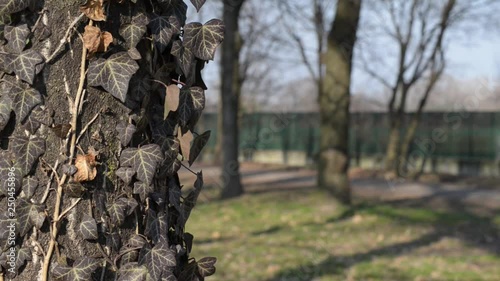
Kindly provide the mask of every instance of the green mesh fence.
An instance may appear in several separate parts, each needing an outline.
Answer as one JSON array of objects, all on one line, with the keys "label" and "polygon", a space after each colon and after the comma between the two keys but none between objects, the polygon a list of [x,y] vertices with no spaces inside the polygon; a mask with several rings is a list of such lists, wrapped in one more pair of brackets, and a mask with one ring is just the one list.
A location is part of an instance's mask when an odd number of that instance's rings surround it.
[{"label": "green mesh fence", "polygon": [[[410,151],[424,151],[433,157],[455,158],[465,160],[493,160],[500,156],[500,113],[463,113],[434,112],[423,114],[420,125],[417,131],[415,141],[412,145]],[[314,113],[257,113],[243,115],[240,121],[240,148],[245,155],[250,156],[254,151],[267,150],[302,151],[312,158],[317,153],[319,141],[319,115]],[[352,156],[377,156],[385,153],[389,131],[387,119],[387,115],[382,113],[353,113],[350,119],[350,152]],[[215,147],[217,131],[217,114],[203,114],[199,130],[212,130],[212,137],[208,144],[207,151]],[[411,117],[408,113],[403,120],[406,125]]]}]

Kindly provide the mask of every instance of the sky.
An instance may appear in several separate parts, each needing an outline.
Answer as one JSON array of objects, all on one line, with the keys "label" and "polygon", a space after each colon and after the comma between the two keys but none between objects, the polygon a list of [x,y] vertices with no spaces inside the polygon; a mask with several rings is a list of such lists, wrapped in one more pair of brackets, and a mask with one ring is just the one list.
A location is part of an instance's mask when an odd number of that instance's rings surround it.
[{"label": "sky", "polygon": [[[452,43],[448,45],[446,75],[451,76],[460,80],[472,80],[478,78],[486,78],[490,80],[500,80],[500,27],[495,31],[477,30],[453,37]],[[375,94],[384,91],[384,87],[359,68],[355,66],[352,76],[353,87],[352,87],[353,93],[362,92],[366,94]],[[278,66],[275,75],[279,78],[281,83],[308,78],[309,74],[304,65],[298,63],[292,66],[286,65]],[[214,97],[215,99],[218,94],[219,69],[216,61],[208,64],[204,71],[204,78],[210,89],[206,94]],[[218,9],[210,8],[201,15],[197,15],[191,14],[191,20],[201,20],[202,22],[218,16]],[[369,48],[375,48],[376,52],[383,53],[385,57],[389,60],[396,57],[397,53],[387,51],[385,45],[379,42],[379,44],[370,44]],[[303,39],[309,49],[314,50],[314,35],[310,33],[303,36]],[[289,55],[298,58],[298,53]],[[383,67],[377,67],[382,71]]]}]

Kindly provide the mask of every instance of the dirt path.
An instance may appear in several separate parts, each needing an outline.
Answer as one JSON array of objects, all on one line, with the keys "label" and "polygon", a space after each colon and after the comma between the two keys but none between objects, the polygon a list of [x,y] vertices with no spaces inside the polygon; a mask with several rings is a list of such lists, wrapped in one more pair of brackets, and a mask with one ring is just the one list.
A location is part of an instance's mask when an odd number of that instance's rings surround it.
[{"label": "dirt path", "polygon": [[[412,206],[430,206],[441,209],[457,209],[469,211],[476,213],[488,213],[500,212],[500,190],[469,188],[461,184],[448,183],[444,184],[429,184],[400,181],[388,181],[380,179],[352,179],[353,197],[355,201],[364,201],[387,202]],[[273,191],[282,191],[314,188],[316,184],[316,172],[312,170],[248,163],[243,163],[241,167],[243,183],[247,192],[254,193]],[[221,184],[220,167],[198,165],[193,167],[194,171],[203,170],[205,185],[220,188]],[[184,170],[180,174],[182,182],[194,181],[193,175]]]}]

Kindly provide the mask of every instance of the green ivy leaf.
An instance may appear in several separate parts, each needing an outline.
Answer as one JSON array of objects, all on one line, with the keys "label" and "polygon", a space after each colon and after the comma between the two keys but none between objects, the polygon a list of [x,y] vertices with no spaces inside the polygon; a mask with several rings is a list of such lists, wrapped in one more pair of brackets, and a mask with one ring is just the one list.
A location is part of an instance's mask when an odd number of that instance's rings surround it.
[{"label": "green ivy leaf", "polygon": [[201,152],[202,150],[208,142],[211,134],[211,131],[207,131],[201,135],[198,135],[194,140],[192,145],[190,149],[189,160],[189,165],[191,166],[194,162]]},{"label": "green ivy leaf", "polygon": [[148,272],[148,270],[145,266],[139,265],[136,263],[127,263],[126,265],[120,268],[118,281],[144,281]]},{"label": "green ivy leaf", "polygon": [[165,154],[165,158],[162,164],[161,170],[161,174],[165,176],[171,176],[177,172],[181,167],[182,162],[178,159],[179,151],[180,150],[167,150]]},{"label": "green ivy leaf", "polygon": [[156,214],[153,210],[149,210],[147,216],[146,226],[145,230],[145,234],[153,240],[154,242],[159,241],[161,234],[160,228],[160,224],[158,218]]},{"label": "green ivy leaf", "polygon": [[181,89],[179,106],[178,110],[178,114],[181,127],[185,128],[189,122],[192,116],[194,109],[191,96],[189,89]]},{"label": "green ivy leaf", "polygon": [[[9,225],[13,222],[15,223],[15,218],[10,218],[8,214],[9,213],[4,210],[3,209],[0,213],[0,240],[3,241],[7,241],[8,238],[10,233]],[[5,244],[0,244],[0,249],[3,249],[4,245]]]},{"label": "green ivy leaf", "polygon": [[138,248],[144,246],[144,245],[147,241],[146,240],[142,235],[135,234],[129,239],[128,246],[131,248]]},{"label": "green ivy leaf", "polygon": [[197,173],[197,178],[194,184],[194,189],[190,191],[190,192],[183,202],[183,210],[184,218],[186,221],[189,217],[192,210],[195,206],[199,196],[203,187],[203,176],[202,172]]},{"label": "green ivy leaf", "polygon": [[0,96],[0,132],[3,130],[8,123],[10,119],[11,112],[13,107],[13,102],[9,95],[8,95],[4,93]]},{"label": "green ivy leaf", "polygon": [[32,254],[30,249],[25,247],[18,250],[17,249],[16,255],[17,253],[16,262],[16,267],[15,265],[17,271],[24,265],[26,261],[31,261],[32,259]]},{"label": "green ivy leaf", "polygon": [[84,215],[80,224],[79,227],[80,232],[83,238],[87,240],[96,240],[98,237],[97,224],[94,218],[87,214],[84,214]]},{"label": "green ivy leaf", "polygon": [[139,14],[132,19],[131,23],[122,25],[120,28],[119,33],[126,41],[126,47],[129,49],[135,48],[142,39],[147,30],[146,26],[148,22],[147,17],[143,14]]},{"label": "green ivy leaf", "polygon": [[107,247],[111,248],[113,251],[118,252],[121,247],[121,238],[119,234],[120,233],[114,232],[109,234],[106,237],[106,243]]},{"label": "green ivy leaf", "polygon": [[195,57],[191,49],[187,48],[183,46],[181,41],[180,40],[176,40],[173,44],[171,51],[171,54],[176,57],[177,61],[177,63],[185,76],[187,77],[190,75],[193,64],[195,60]]},{"label": "green ivy leaf", "polygon": [[120,160],[121,166],[129,167],[133,167],[137,174],[137,178],[141,181],[148,185],[151,185],[155,173],[158,166],[163,160],[163,154],[161,149],[159,145],[155,144],[148,144],[150,145],[145,145],[139,148],[129,148],[124,150],[120,156]]},{"label": "green ivy leaf", "polygon": [[201,7],[205,4],[206,0],[191,0],[191,2],[195,7],[198,13],[200,11]]},{"label": "green ivy leaf", "polygon": [[92,274],[99,266],[99,261],[95,259],[87,257],[83,257],[75,261],[72,267],[67,266],[58,264],[53,267],[52,272],[55,278],[59,278],[66,281],[87,281],[91,280]]},{"label": "green ivy leaf", "polygon": [[201,277],[206,277],[210,276],[214,274],[216,270],[215,264],[217,260],[215,257],[204,257],[197,262],[198,270],[199,273]]},{"label": "green ivy leaf", "polygon": [[43,108],[43,106],[38,105],[33,109],[26,119],[23,124],[24,128],[29,131],[32,135],[36,134],[36,133],[39,128],[42,123],[48,127],[52,126],[53,121],[52,116],[52,111],[51,111],[47,108]]},{"label": "green ivy leaf", "polygon": [[8,68],[13,70],[17,76],[24,81],[32,85],[36,74],[40,73],[43,68],[44,60],[42,56],[36,51],[32,49],[27,49],[29,50],[24,51],[15,57],[10,64]]},{"label": "green ivy leaf", "polygon": [[173,272],[171,271],[165,271],[162,276],[162,277],[161,281],[178,281]]},{"label": "green ivy leaf", "polygon": [[127,124],[127,123],[123,121],[119,123],[118,124],[116,128],[119,134],[119,136],[122,146],[128,146],[131,140],[134,133],[136,132],[137,128],[132,124]]},{"label": "green ivy leaf", "polygon": [[27,24],[21,24],[23,25],[13,26],[5,26],[4,33],[4,35],[8,42],[7,45],[11,50],[18,54],[20,54],[24,49],[26,45],[28,36],[29,36],[31,32]]},{"label": "green ivy leaf", "polygon": [[134,185],[133,194],[138,194],[141,200],[141,202],[145,202],[146,199],[149,195],[151,193],[155,190],[154,189],[152,185],[149,185],[142,182],[135,182]]},{"label": "green ivy leaf", "polygon": [[184,28],[184,46],[192,50],[195,56],[203,60],[213,60],[215,55],[215,51],[218,46],[222,43],[224,36],[224,31],[225,29],[224,24],[221,20],[213,19],[203,24],[197,22],[186,24]]},{"label": "green ivy leaf", "polygon": [[179,278],[179,280],[184,280],[197,281],[201,280],[198,277],[198,270],[197,263],[193,261],[183,268],[185,269],[180,273]]},{"label": "green ivy leaf", "polygon": [[3,93],[10,92],[13,98],[13,106],[19,123],[23,122],[33,109],[38,105],[42,103],[42,97],[40,93],[35,89],[23,83],[20,84],[7,82],[2,89]]},{"label": "green ivy leaf", "polygon": [[[10,158],[15,158],[7,153],[2,153],[0,156],[0,177],[3,179],[8,179],[11,172],[10,168],[14,168],[13,174],[14,174],[15,194],[16,192],[16,196],[21,188],[22,180],[24,175],[21,167],[18,163],[14,163]],[[0,194],[7,195],[9,181],[5,180],[2,180],[1,185]]]},{"label": "green ivy leaf", "polygon": [[122,200],[115,200],[115,202],[108,207],[108,213],[113,223],[118,226],[122,225],[125,220],[125,213],[128,207],[128,205],[126,201]]},{"label": "green ivy leaf", "polygon": [[16,159],[20,165],[22,169],[24,176],[30,173],[34,164],[38,159],[46,150],[45,139],[38,137],[30,137],[32,138],[24,137],[14,137],[12,143],[12,148],[16,155]]},{"label": "green ivy leaf", "polygon": [[126,185],[128,185],[131,183],[132,179],[132,178],[135,174],[136,173],[134,169],[126,167],[120,167],[120,168],[116,170],[116,175],[122,180],[123,180]]},{"label": "green ivy leaf", "polygon": [[151,16],[151,20],[149,24],[154,42],[160,53],[164,51],[170,43],[173,36],[181,32],[181,25],[177,17],[173,16],[169,16],[159,15],[154,14]]},{"label": "green ivy leaf", "polygon": [[39,230],[42,226],[46,217],[45,211],[45,207],[43,205],[39,205],[31,203],[23,199],[19,199],[16,210],[17,214],[17,220],[19,232],[20,236],[23,237],[30,230],[33,225]]},{"label": "green ivy leaf", "polygon": [[145,255],[146,263],[150,275],[152,276],[154,280],[159,280],[164,272],[168,270],[169,267],[176,267],[176,261],[175,252],[169,248],[168,243],[165,238],[161,238],[157,244]]},{"label": "green ivy leaf", "polygon": [[0,15],[10,14],[15,13],[21,11],[25,9],[30,5],[32,0],[0,0]]},{"label": "green ivy leaf", "polygon": [[173,205],[176,210],[180,213],[182,212],[181,205],[181,190],[179,186],[177,184],[173,183],[171,184],[169,184],[169,190],[168,188],[169,196],[169,203]]},{"label": "green ivy leaf", "polygon": [[112,55],[107,59],[100,58],[91,62],[88,71],[88,82],[90,86],[101,86],[108,92],[116,98],[125,103],[130,80],[132,76],[139,68],[138,64],[125,52],[121,52]]},{"label": "green ivy leaf", "polygon": [[179,22],[181,26],[184,26],[187,18],[187,10],[188,8],[184,1],[180,0],[159,0],[160,4],[166,12],[168,14],[175,16]]},{"label": "green ivy leaf", "polygon": [[25,195],[27,199],[30,199],[35,193],[39,185],[39,182],[37,177],[35,176],[31,177],[27,177],[23,179],[22,188]]}]

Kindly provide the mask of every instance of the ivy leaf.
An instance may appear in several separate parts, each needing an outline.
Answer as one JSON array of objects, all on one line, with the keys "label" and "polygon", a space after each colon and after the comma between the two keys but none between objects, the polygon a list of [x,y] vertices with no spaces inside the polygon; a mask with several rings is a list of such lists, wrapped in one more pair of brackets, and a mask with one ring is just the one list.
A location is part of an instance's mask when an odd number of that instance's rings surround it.
[{"label": "ivy leaf", "polygon": [[15,264],[15,268],[18,270],[24,265],[26,261],[31,261],[32,259],[32,254],[30,249],[28,248],[22,248],[16,251],[17,256]]},{"label": "ivy leaf", "polygon": [[94,218],[86,214],[85,213],[79,227],[80,233],[81,233],[83,238],[87,240],[94,240],[98,238],[97,225],[97,224]]},{"label": "ivy leaf", "polygon": [[148,272],[148,269],[144,266],[137,264],[139,263],[132,262],[134,263],[129,263],[119,269],[119,276],[118,281],[144,281]]},{"label": "ivy leaf", "polygon": [[182,89],[180,95],[180,102],[178,110],[178,113],[180,124],[183,128],[186,127],[190,120],[194,109],[192,105],[192,101],[190,93],[190,91],[185,89]]},{"label": "ivy leaf", "polygon": [[80,11],[85,14],[88,18],[93,20],[96,21],[104,21],[106,20],[106,16],[104,13],[103,0],[87,0],[86,4],[81,6],[80,7]]},{"label": "ivy leaf", "polygon": [[211,131],[207,131],[202,134],[203,135],[198,135],[194,140],[192,145],[191,148],[189,156],[189,161],[188,161],[190,166],[192,165],[201,152],[202,150],[208,142],[211,134]]},{"label": "ivy leaf", "polygon": [[177,279],[172,271],[164,271],[164,273],[163,273],[161,281],[178,281]]},{"label": "ivy leaf", "polygon": [[123,24],[118,33],[125,39],[128,50],[129,49],[135,48],[142,39],[147,30],[146,26],[148,23],[148,18],[143,14],[139,14],[133,18],[130,24]]},{"label": "ivy leaf", "polygon": [[160,3],[163,7],[167,14],[171,14],[175,16],[181,25],[182,26],[184,26],[187,18],[187,10],[188,8],[184,1],[176,0],[161,0]]},{"label": "ivy leaf", "polygon": [[132,124],[127,124],[127,123],[123,121],[118,124],[116,128],[119,134],[120,141],[123,146],[128,146],[131,140],[134,133],[136,132],[137,128]]},{"label": "ivy leaf", "polygon": [[0,15],[16,13],[25,9],[31,4],[31,0],[0,0]]},{"label": "ivy leaf", "polygon": [[179,276],[179,280],[184,280],[197,281],[201,280],[198,277],[198,270],[197,263],[193,261],[194,262],[190,262],[187,266],[185,266],[183,271],[181,272]]},{"label": "ivy leaf", "polygon": [[190,191],[190,192],[183,202],[184,219],[187,220],[189,217],[192,210],[195,206],[199,196],[203,187],[203,176],[202,172],[197,173],[197,178],[194,184],[194,189]]},{"label": "ivy leaf", "polygon": [[2,91],[3,94],[9,93],[13,98],[13,107],[17,117],[19,123],[23,122],[30,113],[34,107],[42,103],[42,98],[40,94],[36,89],[32,88],[27,85],[22,83],[20,84],[7,82],[3,84]]},{"label": "ivy leaf", "polygon": [[141,202],[144,202],[149,195],[151,193],[154,191],[153,186],[146,184],[142,182],[135,182],[134,185],[133,194],[138,194],[141,200]]},{"label": "ivy leaf", "polygon": [[192,87],[188,89],[191,96],[194,110],[198,112],[201,112],[205,107],[205,97],[204,90],[200,87]]},{"label": "ivy leaf", "polygon": [[133,198],[122,198],[126,203],[127,204],[126,213],[127,216],[131,215],[135,210],[138,206],[138,202]]},{"label": "ivy leaf", "polygon": [[3,130],[8,123],[10,119],[11,111],[12,111],[13,103],[12,99],[6,94],[4,92],[0,98],[0,132]]},{"label": "ivy leaf", "polygon": [[4,33],[4,35],[8,42],[8,47],[13,51],[18,54],[21,53],[24,49],[26,45],[27,39],[30,33],[30,29],[28,28],[27,24],[21,24],[23,25],[13,26],[5,26]]},{"label": "ivy leaf", "polygon": [[184,235],[184,240],[188,253],[191,253],[194,237],[191,233],[185,232]]},{"label": "ivy leaf", "polygon": [[155,211],[149,209],[147,213],[147,217],[145,231],[144,233],[148,236],[155,242],[159,241],[161,235],[160,224],[158,217]]},{"label": "ivy leaf", "polygon": [[148,95],[151,90],[150,76],[144,75],[137,75],[140,73],[136,73],[132,78],[130,82],[130,89],[129,94],[126,105],[130,108],[133,109],[140,107],[142,101],[146,95]]},{"label": "ivy leaf", "polygon": [[137,248],[141,247],[147,242],[145,238],[141,235],[135,234],[129,239],[128,246],[132,248]]},{"label": "ivy leaf", "polygon": [[132,178],[135,174],[135,173],[134,169],[125,167],[120,167],[120,168],[116,170],[116,175],[122,180],[123,180],[126,185],[129,185],[132,179]]},{"label": "ivy leaf", "polygon": [[17,218],[19,233],[22,238],[30,230],[32,226],[34,226],[39,229],[41,228],[44,222],[46,217],[45,212],[45,207],[41,205],[33,204],[23,199],[18,200],[18,205],[16,209],[17,213]]},{"label": "ivy leaf", "polygon": [[114,224],[118,226],[122,225],[125,220],[125,212],[128,206],[127,202],[123,200],[115,200],[115,202],[108,207],[108,212],[111,219]]},{"label": "ivy leaf", "polygon": [[217,260],[215,257],[204,257],[197,262],[198,270],[199,274],[203,277],[207,277],[212,275],[216,272],[215,264]]},{"label": "ivy leaf", "polygon": [[139,68],[138,64],[125,52],[121,52],[112,55],[107,59],[101,58],[90,63],[88,71],[88,80],[90,86],[102,86],[106,91],[110,93],[116,98],[125,103],[127,93],[129,86],[129,82],[132,76]]},{"label": "ivy leaf", "polygon": [[52,125],[53,121],[52,116],[52,112],[48,108],[44,108],[43,106],[38,105],[33,109],[26,119],[23,124],[24,128],[34,135],[37,131],[39,128],[41,124],[43,124],[49,127]]},{"label": "ivy leaf", "polygon": [[92,274],[98,267],[100,262],[96,259],[87,257],[83,257],[75,261],[72,268],[67,266],[58,264],[53,267],[52,272],[55,278],[60,278],[67,281],[87,281],[91,280]]},{"label": "ivy leaf", "polygon": [[198,13],[200,11],[201,7],[205,4],[206,0],[191,0],[191,2],[195,7]]},{"label": "ivy leaf", "polygon": [[167,268],[176,266],[176,260],[175,253],[169,248],[168,243],[165,238],[161,238],[159,241],[145,256],[148,270],[150,275],[152,276],[154,280],[159,280],[163,272],[168,270]]},{"label": "ivy leaf", "polygon": [[162,165],[161,173],[166,176],[171,176],[179,171],[182,165],[181,161],[178,158],[179,152],[174,150],[170,150],[165,153],[165,159]]},{"label": "ivy leaf", "polygon": [[181,25],[177,17],[173,16],[166,16],[153,14],[151,18],[152,18],[149,24],[154,42],[160,53],[162,53],[170,43],[173,36],[181,32]]},{"label": "ivy leaf", "polygon": [[[15,184],[15,192],[17,196],[17,194],[21,188],[23,173],[22,169],[18,163],[14,163],[9,159],[14,157],[6,153],[2,153],[0,156],[0,177],[3,179],[9,179],[9,174],[14,175],[13,179],[14,179],[13,183]],[[10,182],[6,180],[2,180],[0,188],[0,194],[6,195],[9,187]],[[11,171],[12,167],[14,169],[12,173]]]},{"label": "ivy leaf", "polygon": [[181,205],[181,200],[180,202],[181,196],[181,191],[180,187],[176,184],[170,184],[169,187],[168,191],[169,193],[169,201],[175,208],[180,213],[182,212]]},{"label": "ivy leaf", "polygon": [[215,55],[215,51],[218,46],[222,43],[224,37],[224,33],[225,29],[224,24],[221,20],[213,19],[203,24],[197,22],[186,24],[184,28],[184,46],[192,50],[195,56],[203,60],[213,60]]},{"label": "ivy leaf", "polygon": [[122,166],[126,166],[133,167],[137,174],[137,178],[141,181],[148,185],[151,185],[155,173],[158,166],[163,160],[162,151],[159,145],[155,144],[148,144],[150,145],[145,145],[139,148],[131,148],[125,149],[122,153],[120,157],[120,162]]},{"label": "ivy leaf", "polygon": [[193,53],[190,49],[186,48],[183,46],[181,41],[180,40],[176,40],[173,44],[171,51],[171,54],[177,58],[177,63],[180,67],[185,77],[190,76],[192,65],[195,59],[195,57]]},{"label": "ivy leaf", "polygon": [[180,89],[177,85],[172,84],[167,87],[165,92],[166,94],[165,98],[164,111],[164,119],[167,119],[168,115],[171,111],[177,111],[179,105]]},{"label": "ivy leaf", "polygon": [[26,195],[27,199],[30,199],[35,193],[39,185],[39,182],[37,177],[35,176],[33,177],[28,177],[23,179],[23,185],[22,183],[23,188],[22,188],[25,195]]},{"label": "ivy leaf", "polygon": [[106,236],[106,245],[113,250],[113,251],[118,252],[121,247],[121,238],[119,234],[120,233],[114,232]]},{"label": "ivy leaf", "polygon": [[32,85],[36,74],[41,72],[44,62],[43,57],[36,51],[32,49],[27,50],[22,52],[11,62],[11,66],[9,66],[16,74],[19,78],[28,83]]},{"label": "ivy leaf", "polygon": [[193,135],[189,130],[185,133],[183,135],[181,128],[179,128],[178,133],[178,135],[177,135],[180,142],[181,152],[183,156],[184,159],[189,159],[190,157],[191,146],[191,142],[193,139]]},{"label": "ivy leaf", "polygon": [[21,167],[24,175],[26,175],[30,173],[34,164],[38,159],[46,150],[45,139],[38,137],[34,137],[30,138],[26,137],[13,137],[12,148],[16,152],[17,160]]}]

